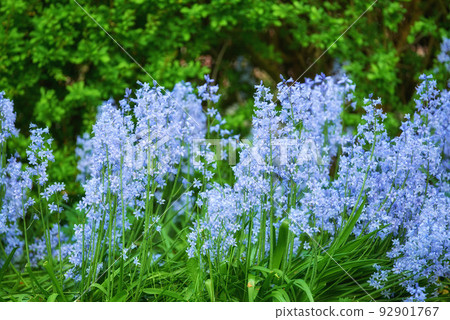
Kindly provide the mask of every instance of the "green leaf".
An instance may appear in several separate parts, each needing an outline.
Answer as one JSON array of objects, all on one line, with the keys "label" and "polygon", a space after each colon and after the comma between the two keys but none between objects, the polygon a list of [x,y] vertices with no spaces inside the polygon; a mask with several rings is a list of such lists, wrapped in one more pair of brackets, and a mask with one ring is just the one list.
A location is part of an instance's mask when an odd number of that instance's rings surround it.
[{"label": "green leaf", "polygon": [[277,289],[268,296],[268,298],[272,298],[276,301],[281,302],[290,302],[290,299],[288,295],[285,290],[281,289]]},{"label": "green leaf", "polygon": [[331,254],[337,249],[341,247],[345,244],[358,220],[361,215],[364,208],[366,199],[364,198],[360,206],[356,212],[351,216],[349,218],[347,222],[341,232],[337,235],[336,239],[331,248],[329,251],[330,255]]},{"label": "green leaf", "polygon": [[91,283],[91,287],[94,287],[98,289],[103,292],[106,297],[107,295],[107,290],[101,285],[97,283],[93,283],[92,285]]},{"label": "green leaf", "polygon": [[297,279],[293,281],[294,285],[298,287],[303,290],[306,294],[310,302],[314,302],[314,299],[311,291],[308,285],[304,280],[300,279]]},{"label": "green leaf", "polygon": [[288,244],[289,232],[289,220],[285,219],[281,224],[278,237],[276,246],[274,252],[273,263],[272,267],[276,269],[279,269],[283,258],[286,254],[289,243]]},{"label": "green leaf", "polygon": [[25,268],[28,272],[28,274],[33,282],[45,296],[48,296],[49,294],[41,285],[34,275],[34,274],[29,264],[27,263],[25,266]]},{"label": "green leaf", "polygon": [[149,288],[143,290],[144,293],[154,295],[158,295],[165,296],[176,299],[178,301],[185,301],[185,299],[179,294],[175,292],[163,289],[155,288]]},{"label": "green leaf", "polygon": [[205,282],[205,284],[208,294],[210,298],[210,301],[213,302],[215,301],[214,288],[212,279],[207,279]]},{"label": "green leaf", "polygon": [[258,291],[256,288],[256,279],[254,275],[253,274],[249,274],[248,277],[248,281],[247,285],[248,291],[249,302],[254,302],[257,295],[258,295]]},{"label": "green leaf", "polygon": [[67,300],[63,292],[61,287],[54,274],[53,270],[48,262],[49,261],[45,261],[43,265],[49,276],[54,287],[59,294],[65,303]]},{"label": "green leaf", "polygon": [[110,302],[123,302],[127,301],[128,293],[128,292],[124,290],[120,292],[119,292],[112,298],[111,298]]},{"label": "green leaf", "polygon": [[7,270],[10,263],[17,249],[17,247],[16,246],[10,253],[4,263],[1,269],[0,270],[0,284],[6,271]]},{"label": "green leaf", "polygon": [[47,302],[55,302],[57,297],[58,297],[58,293],[54,293],[52,294],[48,297]]}]

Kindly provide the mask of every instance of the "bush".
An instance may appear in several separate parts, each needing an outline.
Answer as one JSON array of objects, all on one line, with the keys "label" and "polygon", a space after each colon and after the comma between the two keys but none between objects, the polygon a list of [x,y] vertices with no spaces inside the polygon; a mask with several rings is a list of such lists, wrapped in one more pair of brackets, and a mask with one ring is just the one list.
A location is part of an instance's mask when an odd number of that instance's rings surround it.
[{"label": "bush", "polygon": [[[237,120],[252,114],[250,108],[253,85],[263,78],[267,85],[275,86],[281,74],[297,77],[303,73],[368,7],[367,1],[358,0],[353,2],[301,1],[284,2],[278,1],[130,1],[114,1],[79,2],[160,84],[167,86],[182,80],[198,81],[208,72],[218,80],[222,88],[221,110],[237,103],[238,108],[231,108],[227,114],[229,127],[246,134],[250,129]],[[48,126],[58,147],[56,160],[66,175],[56,170],[50,174],[55,179],[64,179],[71,192],[77,188],[72,181],[75,174],[75,160],[71,155],[75,148],[76,137],[85,131],[89,131],[95,120],[96,106],[112,97],[118,100],[127,86],[139,80],[149,81],[148,75],[136,64],[72,1],[4,0],[0,9],[0,39],[2,46],[0,53],[0,87],[19,105],[17,125],[23,133],[27,133],[29,119],[33,118],[38,124]],[[410,102],[418,75],[432,66],[441,37],[449,35],[445,24],[448,19],[448,12],[442,1],[415,1],[395,2],[380,0],[304,75],[310,77],[319,72],[330,73],[341,65],[358,85],[358,96],[362,98],[372,92],[384,99],[384,107],[388,114],[388,130],[395,133],[403,114],[412,110]],[[344,115],[344,125],[357,126],[362,109]]]}]

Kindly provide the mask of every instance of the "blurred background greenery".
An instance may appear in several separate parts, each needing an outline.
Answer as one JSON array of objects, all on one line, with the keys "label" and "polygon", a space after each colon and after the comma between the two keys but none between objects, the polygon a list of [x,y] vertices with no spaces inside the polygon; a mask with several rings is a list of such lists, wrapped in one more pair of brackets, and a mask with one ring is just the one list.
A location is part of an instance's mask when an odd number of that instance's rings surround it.
[{"label": "blurred background greenery", "polygon": [[[251,123],[253,86],[261,81],[273,87],[280,79],[279,74],[296,79],[372,4],[371,0],[335,1],[301,0],[297,1],[231,0],[217,0],[203,1],[179,0],[150,1],[142,0],[79,0],[80,5],[132,55],[160,84],[169,88],[179,81],[185,80],[200,84],[204,74],[209,74],[219,83],[222,96],[219,107],[229,122],[229,127],[242,134],[247,134]],[[73,0],[2,0],[0,8],[0,88],[14,101],[22,136],[14,142],[18,152],[22,154],[27,143],[28,125],[32,122],[49,127],[55,139],[55,153],[57,165],[52,166],[51,179],[65,182],[69,190],[76,191],[76,159],[74,153],[77,136],[90,129],[95,120],[97,106],[109,98],[119,100],[127,87],[137,88],[136,80],[152,83],[151,78],[118,47]],[[304,74],[303,78],[322,72],[329,75],[344,71],[349,74],[356,84],[359,98],[371,93],[382,98],[385,110],[389,113],[389,131],[394,135],[404,113],[409,112],[413,105],[412,98],[419,74],[433,70],[442,37],[449,37],[449,2],[444,0],[416,1],[380,0]],[[345,112],[344,119],[346,125],[353,126],[359,121],[360,114],[358,110]]]}]

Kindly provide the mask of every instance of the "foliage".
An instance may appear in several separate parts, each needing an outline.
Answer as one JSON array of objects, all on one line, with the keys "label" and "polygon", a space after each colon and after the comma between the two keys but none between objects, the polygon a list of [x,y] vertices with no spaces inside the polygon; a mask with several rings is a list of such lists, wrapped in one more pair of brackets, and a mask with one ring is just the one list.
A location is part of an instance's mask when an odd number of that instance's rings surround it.
[{"label": "foliage", "polygon": [[[245,134],[249,131],[251,97],[254,83],[263,80],[269,85],[275,86],[281,74],[297,77],[303,74],[310,77],[320,71],[329,74],[343,67],[359,85],[359,99],[371,92],[384,98],[384,107],[389,113],[388,131],[395,132],[404,113],[412,110],[409,103],[419,74],[431,67],[442,37],[449,35],[444,23],[448,22],[449,9],[444,1],[396,1],[380,0],[347,31],[329,51],[308,70],[309,66],[371,5],[364,0],[331,2],[311,0],[293,1],[215,0],[209,1],[175,0],[167,1],[116,0],[112,1],[78,1],[83,8],[159,83],[166,86],[184,80],[198,81],[207,72],[221,84],[222,97],[220,109],[235,105],[230,113],[229,127]],[[59,167],[75,175],[75,162],[72,156],[77,136],[90,129],[95,122],[96,106],[112,97],[118,101],[124,88],[138,80],[150,81],[148,75],[124,53],[74,1],[3,0],[0,9],[0,88],[19,105],[17,125],[23,133],[27,133],[29,119],[33,118],[39,124],[49,127],[59,151],[55,155]],[[362,108],[344,114],[344,125],[357,126]],[[71,194],[78,189],[71,174],[63,176]],[[237,120],[247,116],[247,126]],[[51,178],[60,180],[61,176],[56,172]]]}]

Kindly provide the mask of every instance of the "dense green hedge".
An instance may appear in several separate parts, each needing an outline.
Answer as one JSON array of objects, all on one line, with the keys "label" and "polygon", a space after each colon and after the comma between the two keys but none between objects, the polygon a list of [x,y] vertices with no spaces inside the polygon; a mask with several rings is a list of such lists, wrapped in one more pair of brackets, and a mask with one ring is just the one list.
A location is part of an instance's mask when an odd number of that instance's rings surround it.
[{"label": "dense green hedge", "polygon": [[[222,108],[228,108],[227,114],[232,127],[245,133],[251,111],[248,106],[253,84],[261,80],[274,85],[279,79],[279,73],[297,78],[371,5],[372,1],[311,1],[213,0],[209,1],[174,0],[160,1],[131,0],[91,1],[78,1],[160,84],[169,86],[181,80],[200,81],[204,73],[209,73],[220,82],[223,97]],[[52,173],[55,178],[69,182],[75,174],[75,158],[66,156],[72,153],[77,135],[89,129],[94,120],[97,105],[111,97],[118,99],[127,87],[135,87],[136,80],[152,81],[86,14],[74,1],[2,0],[0,11],[0,87],[15,103],[18,114],[18,125],[26,135],[29,121],[49,126],[56,140],[60,170]],[[331,73],[337,68],[343,67],[359,85],[358,93],[365,94],[372,92],[382,98],[391,115],[391,126],[395,127],[401,114],[407,110],[419,73],[430,69],[438,52],[441,38],[450,34],[445,28],[449,15],[449,5],[444,1],[402,1],[380,0],[304,75],[309,76],[319,72]],[[359,117],[348,114],[345,119],[348,124],[354,123]]]}]

